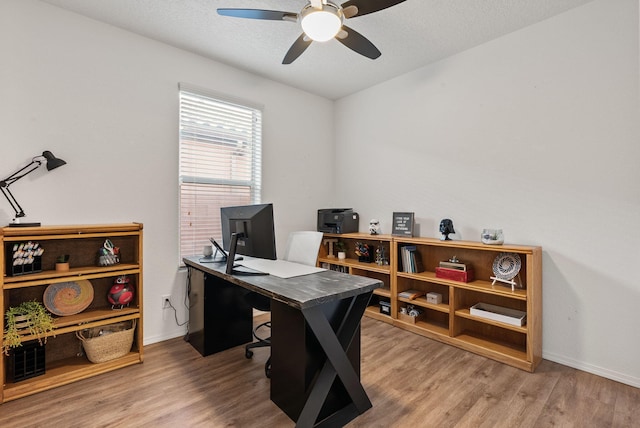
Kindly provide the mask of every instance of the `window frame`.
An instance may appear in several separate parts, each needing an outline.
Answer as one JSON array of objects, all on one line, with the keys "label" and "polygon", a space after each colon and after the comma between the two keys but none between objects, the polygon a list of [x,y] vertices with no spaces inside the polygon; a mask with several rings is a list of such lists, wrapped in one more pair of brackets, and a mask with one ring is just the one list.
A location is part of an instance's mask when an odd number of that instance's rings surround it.
[{"label": "window frame", "polygon": [[[262,175],[262,128],[263,106],[250,102],[187,84],[179,83],[178,143],[179,149],[178,172],[178,243],[179,266],[184,267],[183,258],[202,254],[204,245],[210,245],[209,237],[221,241],[219,208],[223,206],[261,203]],[[224,203],[223,197],[215,201],[217,193],[226,191],[231,195],[227,198],[239,198],[241,202]],[[198,194],[203,195],[204,208],[198,205]],[[207,221],[200,218],[212,218],[215,225],[206,226]],[[199,211],[211,213],[213,208],[213,213],[204,217]],[[212,158],[197,157],[203,153],[207,154]],[[246,156],[250,159],[241,159],[235,165],[234,161]],[[206,150],[209,143],[211,150]]]}]

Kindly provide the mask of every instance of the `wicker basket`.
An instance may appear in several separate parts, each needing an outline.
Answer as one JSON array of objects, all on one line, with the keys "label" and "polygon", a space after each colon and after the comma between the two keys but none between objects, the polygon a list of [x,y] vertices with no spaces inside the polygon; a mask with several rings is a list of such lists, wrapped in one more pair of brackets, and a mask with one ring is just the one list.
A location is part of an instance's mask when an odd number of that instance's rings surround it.
[{"label": "wicker basket", "polygon": [[129,322],[125,322],[103,326],[76,332],[76,336],[82,341],[83,347],[87,357],[92,363],[103,363],[126,355],[131,349],[133,342],[136,320]]}]

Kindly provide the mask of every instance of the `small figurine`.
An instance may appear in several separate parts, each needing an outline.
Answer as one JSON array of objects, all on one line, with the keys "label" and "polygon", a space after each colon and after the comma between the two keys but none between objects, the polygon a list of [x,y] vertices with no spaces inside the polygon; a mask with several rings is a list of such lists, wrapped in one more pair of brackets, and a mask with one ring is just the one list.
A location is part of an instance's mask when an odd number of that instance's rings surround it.
[{"label": "small figurine", "polygon": [[370,247],[369,244],[358,242],[356,242],[356,247],[355,252],[358,257],[359,262],[366,262],[370,263],[372,260],[372,255],[370,251]]},{"label": "small figurine", "polygon": [[369,226],[369,230],[371,235],[376,235],[381,234],[381,230],[378,219],[371,219],[370,222]]},{"label": "small figurine", "polygon": [[389,265],[389,260],[386,254],[386,252],[384,246],[381,245],[380,247],[380,251],[381,255],[382,265]]},{"label": "small figurine", "polygon": [[451,240],[448,235],[450,234],[454,234],[456,233],[454,229],[452,220],[450,219],[443,219],[440,223],[440,229],[439,227],[440,232],[443,236],[439,239],[443,240]]},{"label": "small figurine", "polygon": [[377,247],[375,251],[375,261],[377,265],[383,265],[382,252],[382,247]]},{"label": "small figurine", "polygon": [[130,304],[134,296],[134,289],[127,275],[121,275],[114,280],[113,284],[108,293],[107,298],[113,309],[121,309]]}]

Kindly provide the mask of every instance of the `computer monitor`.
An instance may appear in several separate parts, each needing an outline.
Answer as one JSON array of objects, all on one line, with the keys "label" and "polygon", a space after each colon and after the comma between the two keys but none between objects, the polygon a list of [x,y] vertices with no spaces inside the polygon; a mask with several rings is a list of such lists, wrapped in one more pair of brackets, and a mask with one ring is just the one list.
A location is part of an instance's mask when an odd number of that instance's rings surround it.
[{"label": "computer monitor", "polygon": [[227,274],[233,273],[233,264],[235,255],[240,254],[252,257],[276,260],[276,248],[274,227],[273,204],[258,204],[253,205],[222,207],[221,212],[223,247],[229,254],[227,261]]}]

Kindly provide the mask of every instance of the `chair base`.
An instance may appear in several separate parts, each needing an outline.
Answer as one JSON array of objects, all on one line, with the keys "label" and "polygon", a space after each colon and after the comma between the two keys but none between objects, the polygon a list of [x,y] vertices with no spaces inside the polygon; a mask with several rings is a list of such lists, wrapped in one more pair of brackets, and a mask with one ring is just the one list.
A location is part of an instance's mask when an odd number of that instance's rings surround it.
[{"label": "chair base", "polygon": [[[270,321],[259,324],[253,331],[253,335],[257,341],[249,344],[245,345],[245,356],[247,359],[251,359],[253,355],[252,349],[256,348],[267,347],[271,347],[271,342],[270,338],[261,338],[257,333],[258,330],[263,327],[271,327],[271,322]],[[265,376],[270,379],[271,375],[271,359],[270,356],[265,365]]]}]

